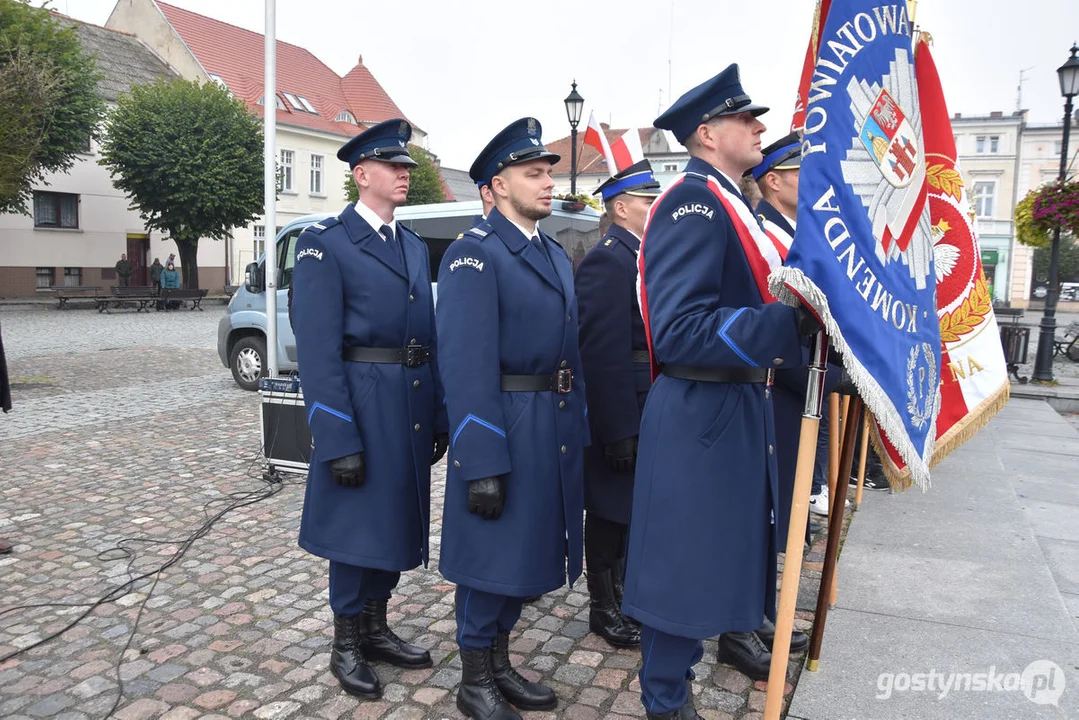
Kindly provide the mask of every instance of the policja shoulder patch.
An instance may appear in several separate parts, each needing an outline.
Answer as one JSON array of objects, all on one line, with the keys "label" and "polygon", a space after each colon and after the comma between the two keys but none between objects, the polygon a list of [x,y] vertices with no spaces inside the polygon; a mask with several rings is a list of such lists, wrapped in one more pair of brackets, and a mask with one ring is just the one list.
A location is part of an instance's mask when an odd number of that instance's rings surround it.
[{"label": "policja shoulder patch", "polygon": [[461,267],[466,267],[474,269],[478,272],[483,272],[485,262],[473,257],[458,257],[452,261],[449,267],[450,272],[455,272],[455,270]]},{"label": "policja shoulder patch", "polygon": [[671,220],[675,222],[689,215],[699,215],[704,217],[711,222],[714,219],[715,211],[712,207],[702,203],[686,203],[671,212]]}]

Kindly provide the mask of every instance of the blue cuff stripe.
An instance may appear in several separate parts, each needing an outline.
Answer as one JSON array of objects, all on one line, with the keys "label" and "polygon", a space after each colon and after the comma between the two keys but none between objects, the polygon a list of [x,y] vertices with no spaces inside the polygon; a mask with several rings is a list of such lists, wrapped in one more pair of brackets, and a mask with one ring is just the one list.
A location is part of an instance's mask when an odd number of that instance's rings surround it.
[{"label": "blue cuff stripe", "polygon": [[315,411],[320,409],[330,414],[347,422],[352,423],[353,421],[350,416],[326,406],[319,402],[315,402],[308,414],[308,423],[310,424]]},{"label": "blue cuff stripe", "polygon": [[492,424],[485,421],[469,413],[463,420],[454,434],[452,443],[455,445],[456,441],[463,430],[470,422],[474,422],[494,432],[503,438],[507,437],[505,431]]},{"label": "blue cuff stripe", "polygon": [[727,331],[740,315],[749,309],[744,307],[738,309],[719,330],[717,334],[742,360],[752,367],[760,367],[751,358],[742,351],[727,333]]}]

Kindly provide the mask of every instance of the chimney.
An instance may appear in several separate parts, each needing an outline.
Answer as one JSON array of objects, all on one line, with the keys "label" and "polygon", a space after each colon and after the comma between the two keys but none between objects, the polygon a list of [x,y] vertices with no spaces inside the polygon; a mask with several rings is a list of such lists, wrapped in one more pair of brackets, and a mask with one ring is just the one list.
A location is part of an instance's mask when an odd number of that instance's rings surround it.
[{"label": "chimney", "polygon": [[1002,118],[1003,116],[1003,112],[1001,111],[994,111],[990,112],[990,117],[993,118]]},{"label": "chimney", "polygon": [[358,57],[357,65],[362,65],[363,63],[363,58],[361,53]]},{"label": "chimney", "polygon": [[961,119],[962,117],[961,113],[959,112],[955,112],[953,115],[953,119]]}]

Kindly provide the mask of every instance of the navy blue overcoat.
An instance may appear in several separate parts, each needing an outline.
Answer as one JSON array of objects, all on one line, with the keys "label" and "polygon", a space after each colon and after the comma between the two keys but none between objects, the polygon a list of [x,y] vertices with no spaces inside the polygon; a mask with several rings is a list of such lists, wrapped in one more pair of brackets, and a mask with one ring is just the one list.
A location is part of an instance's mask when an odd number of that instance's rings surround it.
[{"label": "navy blue overcoat", "polygon": [[[763,614],[774,616],[775,597],[777,482],[771,389],[764,384],[697,382],[660,375],[650,391],[642,418],[623,607],[628,615],[669,634],[702,639],[727,631],[749,631],[760,626]],[[764,304],[733,224],[715,193],[708,187],[707,176],[715,176],[736,202],[743,202],[733,184],[707,163],[692,158],[686,171],[653,206],[642,246],[644,275],[642,279],[653,352],[658,363],[701,367],[768,368],[799,365],[802,357],[794,309],[777,303]]]},{"label": "navy blue overcoat", "polygon": [[585,509],[605,519],[624,524],[630,521],[633,491],[633,473],[617,473],[610,468],[602,446],[638,435],[641,415],[651,383],[649,363],[632,361],[634,352],[647,352],[647,342],[636,293],[638,238],[621,226],[613,223],[604,239],[588,252],[577,271],[575,281],[580,317],[580,351],[586,382],[592,445],[584,451]]},{"label": "navy blue overcoat", "polygon": [[[578,319],[570,258],[558,244],[541,233],[542,249],[495,209],[487,220],[451,244],[441,262],[436,316],[440,342],[439,368],[445,390],[451,437],[442,530],[440,572],[452,582],[507,596],[528,596],[552,590],[578,577],[582,569],[583,531],[582,451],[587,439],[585,396],[578,346]],[[506,507],[498,520],[485,519],[467,511],[468,480],[503,475]],[[574,373],[572,392],[502,392],[499,375],[547,375],[563,368]]]},{"label": "navy blue overcoat", "polygon": [[[406,227],[396,225],[405,263],[393,243],[385,240],[349,205],[340,216],[312,226],[298,238],[293,275],[293,322],[302,387],[314,444],[299,535],[299,546],[318,556],[353,565],[393,571],[412,569],[428,559],[430,472],[434,433],[447,430],[439,377],[428,251],[424,242]],[[412,369],[402,365],[342,361],[343,347],[402,348],[412,342],[430,347],[430,362]],[[331,479],[330,460],[359,452],[365,453],[366,483],[357,488],[339,486]]]}]

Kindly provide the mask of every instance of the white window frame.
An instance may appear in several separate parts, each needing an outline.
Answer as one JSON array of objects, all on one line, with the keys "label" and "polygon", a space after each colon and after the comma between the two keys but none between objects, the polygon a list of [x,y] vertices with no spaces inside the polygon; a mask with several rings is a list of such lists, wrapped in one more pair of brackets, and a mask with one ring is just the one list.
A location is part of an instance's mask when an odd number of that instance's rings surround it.
[{"label": "white window frame", "polygon": [[663,168],[663,172],[678,172],[678,163],[664,163]]},{"label": "white window frame", "polygon": [[300,103],[297,97],[293,94],[286,91],[281,91],[285,98],[289,103],[295,110],[303,112],[305,111],[303,107]]},{"label": "white window frame", "polygon": [[253,244],[254,256],[256,260],[262,255],[265,249],[265,225],[252,225],[253,239]]},{"label": "white window frame", "polygon": [[[55,280],[55,268],[51,267],[35,267],[35,290],[47,290],[51,288]],[[47,279],[48,282],[42,283],[42,279]],[[47,274],[43,272],[47,270]]]},{"label": "white window frame", "polygon": [[[997,208],[997,197],[998,181],[994,179],[975,178],[972,184],[972,192],[975,205],[975,214],[977,218],[988,219],[994,218],[994,213]],[[983,213],[984,206],[983,203],[986,195],[978,192],[979,185],[988,186],[993,191],[988,195],[990,204],[989,213]]]},{"label": "white window frame", "polygon": [[315,154],[311,154],[310,159],[311,163],[310,168],[310,186],[309,194],[316,196],[325,197],[324,179],[325,159],[324,155]]},{"label": "white window frame", "polygon": [[300,102],[303,107],[303,109],[312,114],[318,114],[316,110],[307,98],[301,95],[296,96]]},{"label": "white window frame", "polygon": [[991,135],[993,136],[989,136],[989,154],[999,154],[1000,150],[1000,136],[996,135]]},{"label": "white window frame", "polygon": [[355,125],[357,122],[355,118],[351,112],[347,110],[341,110],[337,115],[335,119],[336,122],[343,122]]},{"label": "white window frame", "polygon": [[285,193],[295,193],[295,151],[287,149],[281,149],[279,153],[279,178],[280,192]]}]

